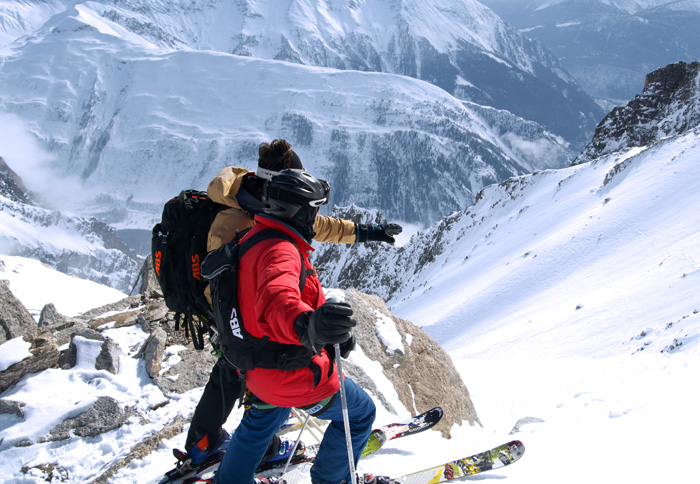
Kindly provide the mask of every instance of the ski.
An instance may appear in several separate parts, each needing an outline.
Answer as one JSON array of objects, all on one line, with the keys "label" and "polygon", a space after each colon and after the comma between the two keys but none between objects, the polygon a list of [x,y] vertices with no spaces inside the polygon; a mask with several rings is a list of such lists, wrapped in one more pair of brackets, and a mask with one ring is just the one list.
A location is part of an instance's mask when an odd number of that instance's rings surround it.
[{"label": "ski", "polygon": [[[361,457],[364,457],[377,451],[388,441],[421,432],[434,427],[441,419],[443,415],[442,407],[436,407],[428,411],[405,420],[388,424],[373,430],[367,445]],[[188,484],[196,482],[206,482],[205,475],[213,474],[217,468],[223,453],[214,455],[201,465],[195,468],[174,468],[161,477],[150,482],[147,484]],[[313,463],[320,444],[312,444],[305,447],[303,452],[295,456],[291,462],[291,466],[299,466],[305,463]],[[273,475],[275,470],[279,471],[286,464],[286,460],[262,463],[257,472],[269,476]],[[175,448],[174,453],[178,459],[182,460],[185,453]]]},{"label": "ski", "polygon": [[467,457],[391,479],[398,484],[436,484],[462,477],[469,476],[491,470],[502,468],[515,462],[523,456],[525,449],[523,442],[515,440],[483,452],[478,453]]},{"label": "ski", "polygon": [[370,436],[368,443],[361,456],[364,457],[380,449],[387,441],[421,432],[429,429],[433,427],[442,419],[443,411],[441,407],[436,407],[428,411],[404,421],[390,424],[374,430]]},{"label": "ski", "polygon": [[[387,441],[415,434],[429,429],[438,424],[443,415],[443,411],[441,407],[436,407],[419,415],[409,418],[403,421],[388,424],[373,430],[361,457],[365,457],[379,450]],[[295,465],[313,461],[318,450],[319,444],[307,445],[303,454],[296,456],[292,459],[291,464]],[[283,467],[286,462],[262,463],[258,470],[260,472],[275,468]]]},{"label": "ski", "polygon": [[[447,481],[505,467],[515,462],[522,457],[525,448],[521,441],[512,441],[486,451],[475,454],[456,460],[390,479],[395,484],[437,484]],[[275,469],[256,475],[260,477],[276,477],[283,480],[288,484],[297,484],[308,479],[308,475],[311,465],[302,463],[291,468],[282,475],[274,472],[280,469]]]}]

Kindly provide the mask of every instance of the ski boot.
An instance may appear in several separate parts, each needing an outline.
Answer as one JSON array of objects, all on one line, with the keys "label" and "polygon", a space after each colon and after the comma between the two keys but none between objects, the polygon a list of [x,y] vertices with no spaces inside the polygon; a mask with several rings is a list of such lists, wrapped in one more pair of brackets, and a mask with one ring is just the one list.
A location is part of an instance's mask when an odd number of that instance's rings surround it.
[{"label": "ski boot", "polygon": [[176,467],[165,475],[171,480],[191,474],[204,466],[215,462],[220,459],[228,447],[231,437],[223,428],[212,444],[207,434],[199,440],[186,452],[179,449],[174,449],[173,454],[177,460]]},{"label": "ski boot", "polygon": [[[263,459],[263,463],[269,464],[282,461],[286,461],[290,456],[294,450],[295,442],[297,441],[284,437],[275,436],[268,449],[267,453]],[[304,443],[300,441],[296,448],[295,456],[301,455],[305,450]]]},{"label": "ski boot", "polygon": [[281,478],[277,477],[262,477],[260,478],[254,478],[254,484],[287,484],[287,481]]},{"label": "ski boot", "polygon": [[401,483],[387,476],[380,476],[367,473],[363,475],[357,475],[357,483],[360,484],[401,484]]}]

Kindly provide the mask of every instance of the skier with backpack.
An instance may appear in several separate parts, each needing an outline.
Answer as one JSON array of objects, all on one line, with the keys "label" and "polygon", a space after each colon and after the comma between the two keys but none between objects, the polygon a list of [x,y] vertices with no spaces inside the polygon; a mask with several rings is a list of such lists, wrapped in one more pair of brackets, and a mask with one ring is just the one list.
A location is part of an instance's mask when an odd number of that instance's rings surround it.
[{"label": "skier with backpack", "polygon": [[[185,328],[190,328],[195,347],[203,347],[203,335],[213,321],[209,288],[200,276],[200,265],[206,254],[233,240],[237,233],[255,225],[255,215],[263,212],[262,193],[264,183],[281,170],[287,168],[303,169],[301,161],[286,140],[279,139],[260,144],[257,173],[236,167],[226,167],[211,181],[206,194],[199,192],[183,197],[184,193],[169,203],[177,207],[197,207],[199,210],[182,210],[186,215],[177,213],[171,217],[172,221],[166,225],[166,210],[164,210],[163,222],[154,227],[154,264],[169,308],[177,312],[194,312],[205,325],[196,330],[192,322],[194,317],[185,318]],[[193,415],[185,444],[185,452],[174,450],[179,462],[178,467],[184,471],[201,465],[227,447],[230,435],[222,428],[242,392],[241,382],[224,359],[220,359],[211,371],[210,377]],[[350,244],[375,241],[393,244],[395,235],[401,232],[401,226],[396,224],[377,225],[357,224],[346,220],[317,215],[311,229],[313,238],[318,241]],[[180,237],[193,242],[202,239],[201,232],[206,232],[206,247],[191,249],[189,253],[171,255],[182,260],[193,261],[187,271],[189,276],[185,281],[181,278],[169,283],[167,277],[161,277],[161,271],[167,269],[165,250],[160,250],[160,246],[178,247],[172,240],[176,234],[166,230],[183,223],[183,219],[191,220],[190,225],[197,227]],[[269,444],[266,460],[285,460],[293,449],[294,441],[274,436]],[[172,299],[176,303],[191,298],[190,304],[176,306],[169,301],[168,294],[174,294]]]},{"label": "skier with backpack", "polygon": [[[231,364],[244,379],[251,396],[248,407],[228,446],[216,475],[215,482],[243,484],[253,483],[255,472],[268,448],[268,443],[288,418],[292,407],[302,408],[315,417],[330,421],[310,472],[313,484],[337,484],[350,481],[350,468],[346,443],[343,414],[347,412],[354,459],[359,459],[371,432],[375,414],[375,406],[369,395],[346,376],[342,381],[345,398],[342,404],[338,371],[332,346],[338,344],[343,358],[354,348],[352,309],[347,303],[326,301],[319,281],[308,258],[318,208],[328,200],[328,185],[301,169],[285,169],[265,182],[262,195],[263,213],[255,216],[256,225],[243,235],[208,255],[203,272],[212,282],[212,297],[218,325],[229,325],[232,331],[222,338],[223,359]],[[249,350],[245,357],[236,349],[242,345],[236,340],[247,340]],[[231,270],[226,280],[227,269],[236,265],[238,270]]]}]

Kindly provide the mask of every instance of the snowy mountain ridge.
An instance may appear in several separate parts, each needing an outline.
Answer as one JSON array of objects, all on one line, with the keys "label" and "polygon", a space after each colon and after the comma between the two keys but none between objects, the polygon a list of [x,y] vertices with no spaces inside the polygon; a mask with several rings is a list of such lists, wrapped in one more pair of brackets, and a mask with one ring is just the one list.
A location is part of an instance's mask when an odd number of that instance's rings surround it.
[{"label": "snowy mountain ridge", "polygon": [[700,3],[696,0],[677,1],[651,0],[647,1],[625,0],[537,0],[483,0],[483,3],[494,9],[502,18],[518,28],[524,34],[548,47],[587,93],[595,98],[608,111],[631,100],[643,86],[644,76],[649,72],[679,61],[692,62],[700,59],[700,31],[696,28],[700,18]]},{"label": "snowy mountain ridge", "polygon": [[[699,184],[694,160],[700,155],[700,130],[689,131],[642,148],[634,148],[573,167],[522,176],[485,188],[474,205],[415,235],[404,248],[380,247],[375,255],[361,246],[340,256],[341,262],[330,278],[321,273],[325,285],[343,284],[353,276],[362,275],[356,288],[381,295],[395,314],[419,324],[453,355],[499,355],[499,348],[509,351],[511,341],[527,339],[539,354],[563,356],[572,351],[592,357],[613,356],[647,349],[655,352],[697,347],[700,336],[686,325],[678,332],[673,323],[688,318],[700,326],[699,308],[692,296],[700,281],[700,250],[695,229],[700,222],[695,195]],[[593,324],[614,330],[619,337],[607,347],[591,332],[585,340],[567,341],[563,338],[555,348],[539,341],[541,337],[550,342],[559,327],[564,331]],[[629,299],[644,303],[631,307],[623,302]],[[652,346],[644,337],[655,334]],[[600,338],[609,339],[602,331]]]},{"label": "snowy mountain ridge", "polygon": [[[310,170],[334,184],[333,203],[354,201],[365,206],[376,206],[392,217],[428,223],[470,202],[478,189],[505,176],[566,163],[569,152],[565,141],[512,116],[506,136],[483,121],[468,103],[461,102],[434,86],[407,77],[367,72],[330,70],[211,52],[177,51],[157,55],[99,30],[111,28],[108,21],[86,29],[83,14],[55,17],[44,41],[22,45],[22,55],[4,64],[4,78],[8,83],[0,98],[6,110],[24,113],[28,130],[59,158],[49,166],[57,178],[68,178],[83,187],[80,203],[89,203],[92,214],[119,228],[150,228],[154,219],[114,219],[114,206],[146,204],[156,217],[165,200],[174,195],[172,187],[202,189],[224,165],[254,167],[258,141],[282,136],[290,140]],[[412,196],[401,207],[389,196],[398,189]],[[427,167],[422,178],[404,167]],[[58,70],[55,77],[45,76],[46,62]],[[29,185],[32,178],[7,160]],[[36,102],[35,91],[48,93],[44,101]],[[542,148],[532,153],[526,146],[537,143]],[[428,206],[433,210],[416,212],[415,206]],[[348,179],[347,172],[359,174]]]},{"label": "snowy mountain ridge", "polygon": [[616,107],[599,123],[592,140],[575,160],[574,164],[590,161],[604,155],[629,148],[646,146],[663,137],[681,134],[700,126],[700,62],[679,62],[651,72],[647,75],[644,90],[625,106]]},{"label": "snowy mountain ridge", "polygon": [[[0,74],[4,87],[0,108],[19,117],[44,148],[56,157],[50,166],[60,178],[72,177],[83,185],[89,205],[94,205],[94,186],[109,194],[115,205],[131,197],[137,203],[150,203],[153,211],[171,193],[151,184],[182,187],[203,186],[225,164],[245,165],[255,160],[254,147],[261,141],[285,136],[304,154],[308,167],[329,178],[333,169],[342,173],[357,160],[373,166],[389,153],[400,153],[404,167],[424,164],[426,157],[462,157],[450,161],[458,180],[441,193],[456,195],[437,211],[440,217],[462,206],[478,191],[483,170],[473,173],[463,160],[495,165],[489,182],[514,173],[494,158],[514,157],[507,163],[525,168],[542,153],[554,153],[539,165],[558,166],[573,154],[563,138],[577,138],[582,147],[601,112],[591,113],[554,58],[506,26],[479,4],[442,1],[422,13],[415,1],[341,3],[293,1],[285,11],[272,2],[153,2],[27,2],[1,6],[7,36],[26,33],[4,46]],[[433,136],[443,121],[433,115],[432,105],[448,105],[464,118],[474,118],[450,94],[525,116],[531,121],[511,119],[509,132],[497,135],[506,146],[535,120],[547,128],[539,128],[538,138],[549,138],[552,145],[532,157],[496,146],[473,150],[464,144],[481,144],[480,133],[438,140]],[[301,43],[289,51],[306,55],[305,69],[293,55],[270,54],[279,41],[267,39],[284,32]],[[397,212],[380,196],[385,187],[369,190],[369,207],[381,209],[393,217],[414,217]],[[541,110],[540,93],[547,98],[549,123],[517,111],[524,103]],[[398,120],[393,104],[406,98],[430,108],[421,111],[413,106]],[[231,38],[261,49],[239,53],[262,57],[259,61],[237,57]],[[485,79],[469,79],[457,64],[478,62]],[[427,91],[419,80],[409,85],[404,75],[422,78],[443,88]],[[393,31],[394,53],[384,50],[380,36]],[[352,64],[363,50],[378,64]],[[370,185],[382,185],[371,170],[359,170],[370,177]],[[109,224],[133,226],[134,220],[106,220]],[[384,139],[367,143],[367,133],[381,133]],[[470,31],[450,18],[470,19]],[[423,38],[441,45],[450,45],[451,50],[439,51]],[[350,197],[338,192],[337,204],[350,203]],[[31,184],[29,177],[10,159],[6,160]],[[406,185],[406,191],[420,197],[422,190]],[[556,131],[568,124],[573,137]],[[462,119],[449,120],[463,133]],[[309,104],[309,99],[324,97],[323,104]],[[468,90],[479,94],[465,97],[456,92]],[[429,200],[417,198],[411,203],[424,206]],[[439,219],[429,214],[421,222],[429,223]],[[385,28],[377,29],[377,21],[388,21]],[[352,71],[332,71],[325,67],[348,69]]]},{"label": "snowy mountain ridge", "polygon": [[[537,346],[540,337],[550,339],[562,322],[567,331],[578,325],[599,324],[602,329],[614,323],[617,338],[607,348],[591,333],[584,343],[575,341],[577,353],[597,357],[650,349],[656,352],[673,351],[682,346],[695,348],[698,338],[695,330],[676,332],[675,322],[685,319],[699,320],[692,295],[699,272],[695,228],[700,221],[696,197],[698,178],[694,161],[698,158],[700,123],[695,106],[699,92],[697,64],[675,63],[650,75],[647,89],[625,107],[611,113],[599,126],[598,137],[591,142],[591,156],[570,167],[515,177],[483,189],[472,206],[456,212],[414,237],[402,247],[333,247],[317,243],[317,265],[325,286],[354,287],[383,297],[396,314],[424,326],[430,335],[456,355],[479,354],[484,351],[496,356],[500,345],[508,352],[508,341],[526,339],[549,355],[561,356],[572,350],[564,340],[558,347]],[[484,344],[483,324],[487,327],[494,344]],[[630,299],[641,302],[637,308],[623,303]],[[627,280],[617,282],[617,273],[627,274]],[[654,325],[639,327],[644,320],[654,320]],[[656,341],[642,340],[654,333]],[[592,149],[608,145],[610,150]]]}]

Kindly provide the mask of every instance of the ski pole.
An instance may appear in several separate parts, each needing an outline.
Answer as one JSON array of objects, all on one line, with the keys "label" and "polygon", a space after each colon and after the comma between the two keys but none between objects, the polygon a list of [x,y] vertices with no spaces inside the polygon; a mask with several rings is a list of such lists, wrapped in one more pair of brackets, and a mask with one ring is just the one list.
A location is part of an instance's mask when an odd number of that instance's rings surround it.
[{"label": "ski pole", "polygon": [[354,458],[351,439],[349,418],[347,402],[347,397],[345,389],[342,369],[340,345],[337,343],[334,345],[340,385],[340,389],[342,408],[346,441],[348,453],[348,458],[351,480],[351,484],[357,484],[355,472]]},{"label": "ski pole", "polygon": [[[323,436],[324,428],[320,426],[316,420],[313,418],[308,421],[308,429],[319,444],[321,441]],[[307,414],[302,410],[292,408],[292,413],[299,421],[302,425],[304,423],[304,419]]]},{"label": "ski pole", "polygon": [[300,441],[302,435],[312,415],[307,414],[300,431],[298,435],[291,453],[288,458],[282,471],[280,474],[280,477],[285,474],[290,464],[292,459],[296,453],[296,450]]}]

